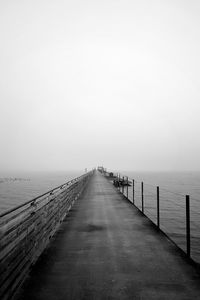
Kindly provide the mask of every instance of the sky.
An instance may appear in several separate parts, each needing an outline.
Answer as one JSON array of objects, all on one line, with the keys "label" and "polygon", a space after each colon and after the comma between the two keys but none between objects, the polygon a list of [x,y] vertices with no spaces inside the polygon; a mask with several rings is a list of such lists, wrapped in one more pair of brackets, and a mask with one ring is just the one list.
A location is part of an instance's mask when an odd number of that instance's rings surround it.
[{"label": "sky", "polygon": [[72,0],[23,0],[0,0],[0,133],[0,170],[11,170],[58,171],[88,169],[101,165],[111,170],[162,171],[200,171],[200,33],[200,1],[192,0],[104,0]]}]

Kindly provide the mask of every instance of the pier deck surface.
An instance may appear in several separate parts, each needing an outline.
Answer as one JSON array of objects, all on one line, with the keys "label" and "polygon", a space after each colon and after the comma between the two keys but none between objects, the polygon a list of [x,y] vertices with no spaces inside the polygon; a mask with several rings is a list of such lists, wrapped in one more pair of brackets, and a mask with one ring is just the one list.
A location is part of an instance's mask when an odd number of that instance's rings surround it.
[{"label": "pier deck surface", "polygon": [[163,235],[155,230],[148,219],[140,214],[136,208],[119,194],[110,182],[97,172],[93,176],[87,188],[81,197],[76,202],[48,247],[41,256],[33,268],[18,297],[22,300],[46,300],[77,299],[75,300],[122,299],[178,299],[185,300],[200,299],[200,281],[196,270],[182,257],[176,247]]}]

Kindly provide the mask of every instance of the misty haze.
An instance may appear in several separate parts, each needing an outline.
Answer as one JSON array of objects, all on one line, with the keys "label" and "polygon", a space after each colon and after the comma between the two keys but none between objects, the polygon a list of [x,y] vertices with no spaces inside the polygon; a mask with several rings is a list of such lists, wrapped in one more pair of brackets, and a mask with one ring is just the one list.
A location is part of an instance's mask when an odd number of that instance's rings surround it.
[{"label": "misty haze", "polygon": [[200,36],[200,1],[194,0],[83,0],[29,0],[0,0],[0,141],[0,300],[91,300],[122,299],[169,300],[200,299],[200,225],[199,221],[200,205]]},{"label": "misty haze", "polygon": [[0,34],[1,38],[0,59],[1,63],[0,78],[0,99],[1,103],[0,118],[1,147],[0,164],[1,170],[81,170],[101,165],[118,170],[200,170],[199,154],[200,148],[199,135],[200,126],[199,77],[200,61],[199,16],[200,6],[198,1],[80,1],[2,1],[0,5]]}]

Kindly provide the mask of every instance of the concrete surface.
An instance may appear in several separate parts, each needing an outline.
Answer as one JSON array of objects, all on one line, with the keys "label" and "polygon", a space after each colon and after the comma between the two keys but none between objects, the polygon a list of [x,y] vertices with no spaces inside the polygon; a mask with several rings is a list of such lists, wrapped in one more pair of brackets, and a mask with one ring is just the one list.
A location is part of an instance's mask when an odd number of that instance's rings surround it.
[{"label": "concrete surface", "polygon": [[75,204],[56,235],[33,268],[28,279],[24,285],[21,292],[17,297],[21,300],[44,300],[79,299],[84,300],[113,299],[166,299],[170,300],[175,299],[187,300],[200,299],[200,279],[194,268],[181,257],[180,253],[175,246],[153,227],[148,219],[141,215],[133,205],[125,200],[103,176],[96,172],[83,195]]}]

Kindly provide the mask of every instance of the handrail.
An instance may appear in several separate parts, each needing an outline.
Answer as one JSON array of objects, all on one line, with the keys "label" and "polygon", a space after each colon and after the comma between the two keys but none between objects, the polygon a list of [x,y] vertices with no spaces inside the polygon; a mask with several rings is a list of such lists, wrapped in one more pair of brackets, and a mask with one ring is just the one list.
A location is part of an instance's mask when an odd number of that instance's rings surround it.
[{"label": "handrail", "polygon": [[[90,171],[61,185],[52,189],[47,192],[13,208],[1,214],[0,235],[0,267],[1,271],[0,280],[0,299],[7,300],[13,298],[19,288],[25,279],[31,267],[45,249],[53,235],[58,229],[75,202],[84,190],[94,172]],[[8,215],[13,212],[13,214]]]},{"label": "handrail", "polygon": [[86,174],[84,174],[80,176],[68,181],[69,182],[67,182],[48,191],[43,194],[36,197],[23,203],[8,210],[7,210],[4,212],[0,214],[0,218],[1,218],[17,210],[22,207],[27,205],[33,202],[34,202],[40,198],[44,197],[45,195],[50,194],[56,190],[61,188],[79,179],[83,176]]},{"label": "handrail", "polygon": [[[193,248],[192,250],[192,244],[194,240],[195,236],[190,233],[190,227],[194,229],[194,219],[192,223],[190,220],[190,213],[194,215],[197,212],[192,209],[190,203],[190,196],[168,190],[168,189],[142,182],[137,181],[126,176],[122,176],[120,173],[109,172],[103,168],[99,170],[103,175],[112,180],[114,185],[125,197],[128,200],[152,222],[154,223],[157,228],[161,231],[185,254],[192,261],[196,263],[200,263],[200,258],[197,251],[196,255]],[[179,242],[175,240],[175,238],[171,236],[170,232],[166,231],[165,225],[163,225],[164,219],[161,218],[161,213],[163,206],[164,202],[161,203],[162,199],[166,199],[166,203],[172,203],[177,207],[179,207],[184,215],[181,215],[178,220],[183,219],[185,222],[185,231],[183,234],[185,238],[184,245],[183,247],[183,241]],[[166,196],[167,192],[177,196],[182,197],[181,205],[174,201],[172,201]],[[149,201],[155,200],[150,204],[152,205],[151,210],[154,209],[154,217],[146,205],[145,200]],[[154,193],[149,194],[149,190],[148,186],[154,187],[155,189]],[[197,200],[193,197],[191,197],[192,200]],[[163,196],[163,190],[165,193]],[[146,190],[146,185],[147,187],[147,193]]]}]

